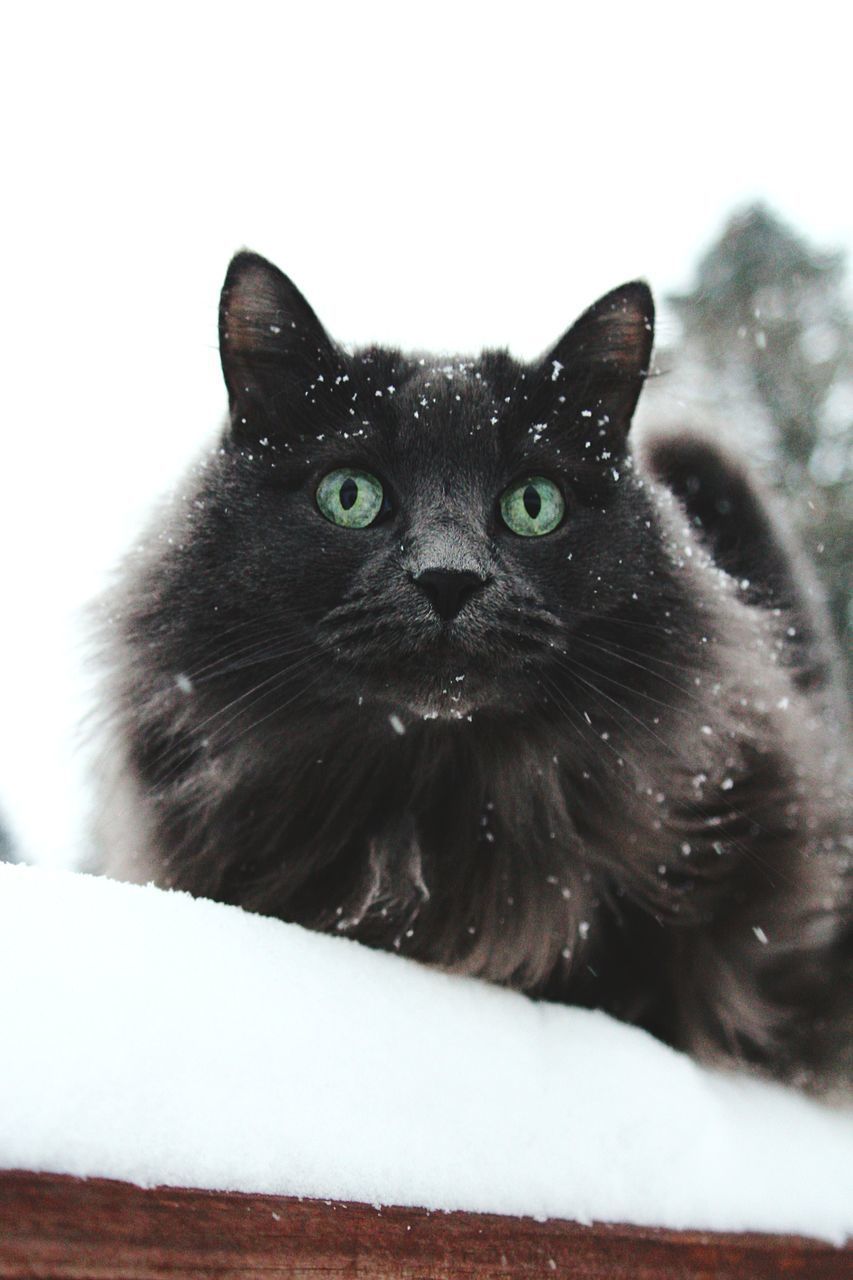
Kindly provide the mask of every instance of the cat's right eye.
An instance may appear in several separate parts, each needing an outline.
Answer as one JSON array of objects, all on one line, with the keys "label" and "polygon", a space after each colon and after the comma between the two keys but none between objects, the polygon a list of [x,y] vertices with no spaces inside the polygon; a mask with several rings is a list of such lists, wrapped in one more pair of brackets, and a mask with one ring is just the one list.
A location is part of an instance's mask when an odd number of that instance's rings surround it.
[{"label": "cat's right eye", "polygon": [[317,509],[331,522],[346,528],[363,528],[372,524],[388,507],[382,484],[375,476],[358,470],[338,469],[328,474],[320,483],[316,492]]}]

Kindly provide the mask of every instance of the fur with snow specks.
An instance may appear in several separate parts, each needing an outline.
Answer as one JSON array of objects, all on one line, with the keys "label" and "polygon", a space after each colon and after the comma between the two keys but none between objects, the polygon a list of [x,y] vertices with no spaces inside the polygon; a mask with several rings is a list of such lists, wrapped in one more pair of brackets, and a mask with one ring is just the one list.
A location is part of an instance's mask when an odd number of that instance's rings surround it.
[{"label": "fur with snow specks", "polygon": [[[633,458],[626,437],[651,356],[653,305],[645,285],[624,285],[590,308],[541,362],[524,366],[499,351],[468,360],[413,357],[380,348],[347,354],[334,344],[291,282],[262,258],[238,254],[223,288],[220,338],[231,415],[218,450],[205,459],[110,598],[108,704],[112,733],[102,827],[106,872],[175,886],[555,999],[601,1007],[703,1057],[747,1061],[778,1076],[823,1085],[850,1071],[850,882],[844,807],[845,730],[824,614],[811,574],[767,503],[738,465],[707,442],[670,436]],[[391,498],[391,513],[366,530],[341,529],[322,518],[313,498],[320,478],[342,465],[378,474]],[[543,538],[519,538],[500,523],[498,495],[525,474],[554,478],[567,497],[564,523]],[[475,574],[484,585],[450,622],[438,616],[413,580],[428,567]]]}]

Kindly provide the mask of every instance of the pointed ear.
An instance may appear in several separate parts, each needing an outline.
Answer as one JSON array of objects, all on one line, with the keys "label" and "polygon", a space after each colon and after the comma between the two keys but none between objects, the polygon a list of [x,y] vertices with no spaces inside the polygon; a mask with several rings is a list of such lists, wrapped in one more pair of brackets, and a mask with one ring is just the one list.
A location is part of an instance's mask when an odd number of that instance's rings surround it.
[{"label": "pointed ear", "polygon": [[230,404],[233,431],[239,436],[254,437],[260,432],[300,429],[306,418],[306,399],[317,380],[331,377],[338,366],[335,348],[312,309],[286,275],[259,255],[243,251],[232,258],[221,294],[219,318],[220,356]]},{"label": "pointed ear", "polygon": [[563,419],[570,413],[588,418],[615,441],[624,442],[650,364],[654,332],[654,306],[651,292],[645,283],[636,281],[622,285],[601,298],[576,321],[542,363],[539,395],[552,398],[551,412]]}]

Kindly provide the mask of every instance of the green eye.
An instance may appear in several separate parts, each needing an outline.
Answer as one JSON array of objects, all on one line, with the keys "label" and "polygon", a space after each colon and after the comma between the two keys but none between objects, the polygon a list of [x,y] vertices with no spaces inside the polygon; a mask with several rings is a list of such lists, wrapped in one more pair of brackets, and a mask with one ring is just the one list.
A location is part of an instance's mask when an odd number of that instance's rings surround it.
[{"label": "green eye", "polygon": [[531,477],[512,486],[505,491],[500,500],[501,513],[506,524],[513,532],[522,536],[540,536],[550,533],[559,525],[565,510],[565,502],[561,492],[555,483],[543,477]]},{"label": "green eye", "polygon": [[347,528],[363,528],[371,524],[382,510],[384,494],[380,481],[371,474],[355,470],[342,469],[331,472],[323,479],[317,489],[316,498],[319,510],[331,522]]}]

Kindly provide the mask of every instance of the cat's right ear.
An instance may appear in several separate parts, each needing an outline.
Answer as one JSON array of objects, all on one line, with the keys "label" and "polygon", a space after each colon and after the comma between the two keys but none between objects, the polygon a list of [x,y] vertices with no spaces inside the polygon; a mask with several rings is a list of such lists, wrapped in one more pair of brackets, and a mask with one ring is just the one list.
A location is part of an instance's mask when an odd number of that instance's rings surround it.
[{"label": "cat's right ear", "polygon": [[654,332],[654,303],[648,286],[643,281],[632,281],[608,293],[585,311],[540,365],[536,409],[543,419],[550,415],[575,423],[575,427],[587,431],[586,418],[595,421],[613,449],[623,449],[640,393],[649,372]]},{"label": "cat's right ear", "polygon": [[313,386],[334,375],[338,365],[335,348],[312,309],[287,276],[260,255],[244,251],[236,255],[229,266],[220,299],[219,330],[221,364],[228,392],[233,433],[239,438],[253,439],[263,435],[299,433],[307,419],[307,404]]}]

